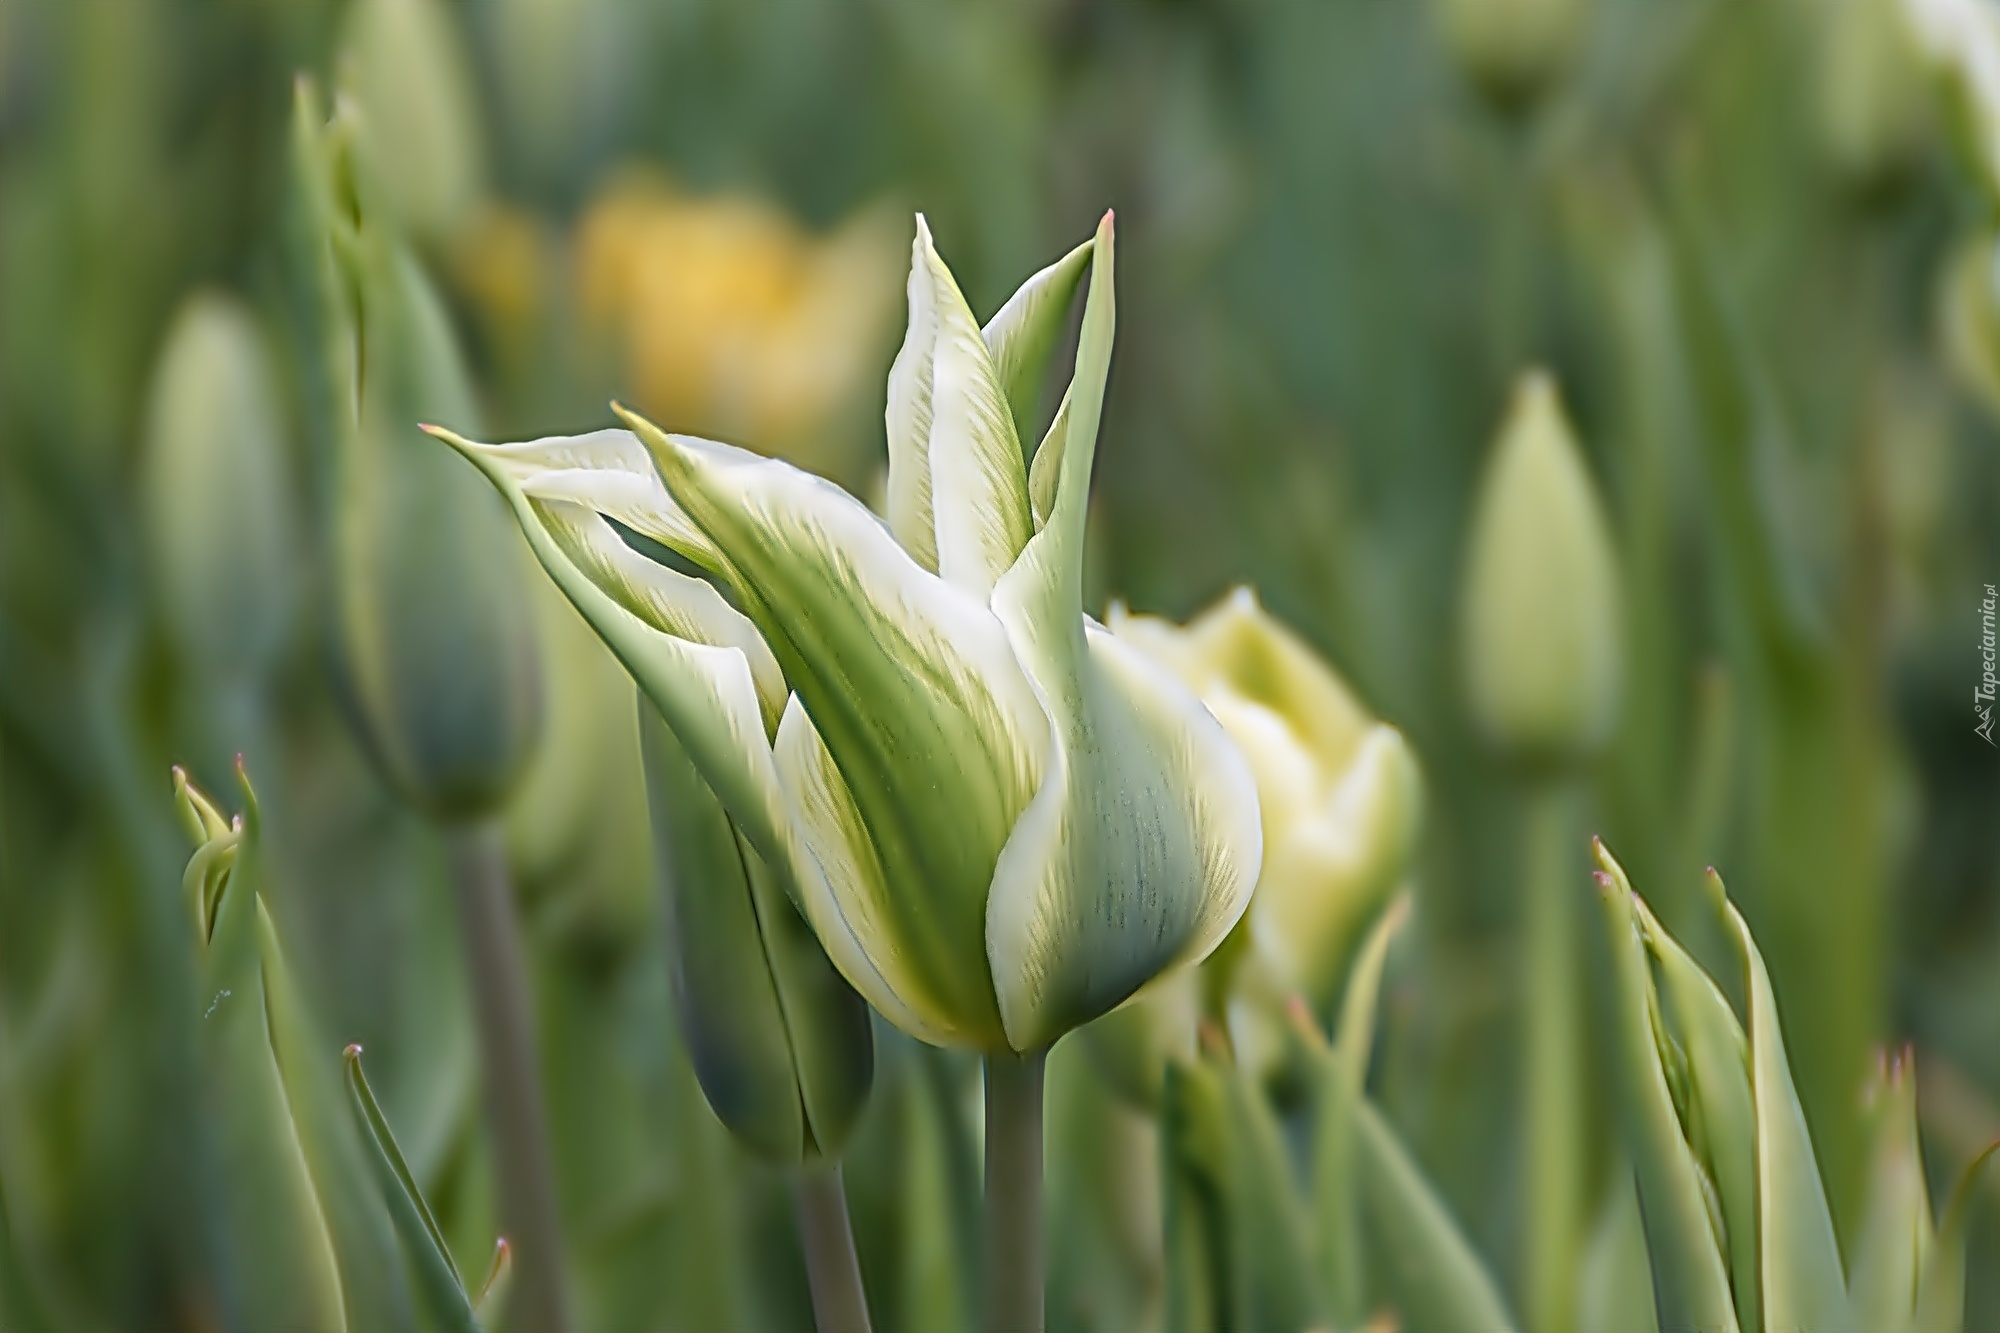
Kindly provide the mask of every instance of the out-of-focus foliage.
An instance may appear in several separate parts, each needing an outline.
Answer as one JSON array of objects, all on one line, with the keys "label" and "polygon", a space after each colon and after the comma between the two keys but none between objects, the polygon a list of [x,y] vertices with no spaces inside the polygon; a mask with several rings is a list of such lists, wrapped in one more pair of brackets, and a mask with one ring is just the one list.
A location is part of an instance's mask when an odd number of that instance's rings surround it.
[{"label": "out-of-focus foliage", "polygon": [[[459,1275],[485,1274],[497,1226],[468,1003],[438,834],[404,808],[354,742],[339,660],[338,487],[321,294],[298,282],[289,159],[294,74],[340,92],[395,239],[364,272],[463,349],[462,397],[493,439],[593,429],[617,396],[673,428],[737,435],[865,489],[877,465],[906,215],[925,211],[974,310],[987,311],[1113,205],[1120,223],[1120,329],[1094,491],[1087,601],[1182,618],[1247,582],[1419,755],[1426,784],[1409,922],[1385,972],[1371,1061],[1296,1043],[1289,1081],[1252,1085],[1215,1032],[1151,1087],[1159,1121],[1109,1094],[1084,1042],[1059,1046],[1050,1082],[1053,1326],[1121,1330],[1233,1306],[1236,1266],[1174,1267],[1180,1251],[1277,1227],[1261,1187],[1344,1104],[1359,1199],[1305,1194],[1316,1247],[1255,1246],[1285,1310],[1353,1321],[1393,1304],[1412,1328],[1520,1303],[1521,773],[1494,755],[1465,700],[1462,598],[1480,485],[1517,376],[1547,368],[1605,511],[1621,609],[1622,704],[1576,792],[1578,826],[1603,832],[1646,894],[1663,1032],[1696,1062],[1657,939],[1673,939],[1736,1015],[1775,1009],[1848,1291],[1899,1311],[1906,1238],[1965,1228],[1967,1328],[2000,1320],[2000,1241],[1986,1187],[1934,1209],[2000,1122],[2000,759],[1974,732],[1983,587],[2000,581],[2000,203],[1993,14],[1983,0],[1926,0],[1914,31],[1897,0],[1454,0],[1425,5],[1271,0],[296,0],[12,0],[0,5],[0,1329],[249,1328],[226,1161],[262,1138],[222,1131],[207,1102],[204,951],[185,907],[169,763],[222,791],[240,751],[260,780],[265,902],[318,1059],[363,1043],[374,1093]],[[509,814],[579,1323],[593,1330],[801,1327],[810,1316],[780,1180],[736,1147],[704,1102],[676,1026],[629,686],[501,531],[514,612],[551,695],[539,741],[522,726]],[[977,1077],[963,1060],[883,1032],[880,1068],[848,1158],[861,1260],[882,1329],[936,1329],[976,1308]],[[1713,1213],[1741,1216],[1723,1140],[1633,1136],[1617,961],[1599,929],[1587,940],[1580,1185],[1595,1221],[1576,1258],[1580,1326],[1622,1306],[1652,1226],[1641,1151],[1714,1173]],[[1444,1265],[1334,1290],[1346,1207]],[[1703,885],[1718,865],[1769,969],[1767,1005]],[[415,1326],[409,1291],[357,1294],[340,1268],[350,1325]],[[450,452],[391,420],[378,440],[489,496]],[[353,554],[376,556],[440,518],[413,502]],[[1750,1323],[1741,1245],[1715,1253],[1735,1320]],[[1915,1049],[1869,1110],[1878,1049]],[[1578,842],[1573,903],[1594,912]]]}]

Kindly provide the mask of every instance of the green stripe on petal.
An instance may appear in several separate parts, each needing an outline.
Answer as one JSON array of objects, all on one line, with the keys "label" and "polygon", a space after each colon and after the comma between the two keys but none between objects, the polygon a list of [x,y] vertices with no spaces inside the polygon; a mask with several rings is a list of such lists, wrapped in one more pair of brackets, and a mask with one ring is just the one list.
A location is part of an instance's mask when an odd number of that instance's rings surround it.
[{"label": "green stripe on petal", "polygon": [[1061,259],[1030,276],[981,330],[1013,416],[1017,439],[1031,439],[1050,362],[1059,343],[1072,301],[1093,251],[1093,241],[1084,241]]},{"label": "green stripe on petal", "polygon": [[1005,1042],[987,969],[986,900],[996,859],[1040,781],[1048,747],[1048,720],[1014,657],[1008,633],[983,603],[923,570],[870,512],[840,489],[794,467],[715,443],[670,435],[628,414],[675,498],[729,557],[734,589],[772,648],[845,781],[902,910],[895,921],[901,947],[923,970],[937,999],[981,1046]]},{"label": "green stripe on petal", "polygon": [[888,489],[888,520],[897,539],[919,565],[934,573],[938,567],[929,446],[934,416],[934,367],[938,322],[935,290],[924,256],[928,228],[919,215],[917,237],[913,240],[908,292],[909,313],[906,337],[889,371],[885,420],[889,462]]},{"label": "green stripe on petal", "polygon": [[902,1030],[936,1045],[966,1044],[972,1037],[958,1028],[953,1014],[937,999],[925,977],[922,961],[904,948],[894,919],[900,908],[887,883],[865,825],[845,781],[801,704],[794,697],[784,714],[773,751],[780,779],[806,846],[823,874],[800,881],[805,891],[804,910],[837,967],[876,1009]]}]

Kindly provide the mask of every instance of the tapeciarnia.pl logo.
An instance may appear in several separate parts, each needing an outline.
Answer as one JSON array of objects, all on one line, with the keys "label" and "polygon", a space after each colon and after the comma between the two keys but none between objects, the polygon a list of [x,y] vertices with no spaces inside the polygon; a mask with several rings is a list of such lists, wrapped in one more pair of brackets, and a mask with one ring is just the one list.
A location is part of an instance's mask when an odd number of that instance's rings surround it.
[{"label": "tapeciarnia.pl logo", "polygon": [[2000,680],[1996,678],[1996,603],[2000,603],[2000,594],[1996,594],[1995,584],[1984,584],[1985,597],[1981,603],[1981,622],[1980,653],[1983,665],[1981,683],[1975,687],[1974,698],[1975,713],[1979,719],[1975,727],[1976,733],[1990,745],[1996,745],[1994,734],[1994,703]]}]

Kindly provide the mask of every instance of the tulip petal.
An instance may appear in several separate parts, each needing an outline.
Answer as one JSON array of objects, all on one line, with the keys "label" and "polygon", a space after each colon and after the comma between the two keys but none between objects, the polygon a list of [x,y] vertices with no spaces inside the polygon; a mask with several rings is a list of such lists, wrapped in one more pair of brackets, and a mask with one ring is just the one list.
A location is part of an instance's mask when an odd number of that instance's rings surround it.
[{"label": "tulip petal", "polygon": [[1112,218],[1107,214],[1097,233],[1058,482],[1049,520],[994,591],[994,606],[1053,723],[1055,758],[995,869],[987,913],[987,951],[1008,1039],[1017,1050],[1030,1050],[1115,1006],[1166,967],[1206,956],[1241,916],[1256,880],[1263,846],[1254,782],[1238,749],[1192,693],[1166,670],[1097,626],[1086,630],[1081,608],[1081,564],[1087,491],[1114,327]]},{"label": "tulip petal", "polygon": [[1055,415],[1033,458],[1030,470],[1030,497],[1032,514],[1037,533],[1045,526],[1053,510],[1059,481],[1070,414],[1070,393],[1066,390]]},{"label": "tulip petal", "polygon": [[[928,568],[927,551],[935,551],[935,570],[947,580],[983,598],[1014,560],[1032,533],[1025,462],[1013,418],[991,352],[953,276],[935,251],[927,225],[919,214],[912,261],[910,331],[891,373],[887,422],[890,441],[890,509],[892,526],[907,550]],[[928,545],[922,534],[927,523],[931,533]]]},{"label": "tulip petal", "polygon": [[[746,648],[696,642],[677,637],[639,614],[691,590],[662,576],[673,573],[640,557],[637,565],[611,555],[601,534],[577,517],[577,506],[531,500],[492,452],[438,428],[432,431],[480,466],[508,500],[537,560],[657,706],[752,846],[772,864],[791,865],[795,852],[766,732],[766,710]],[[645,578],[644,587],[621,583],[608,592],[566,550],[589,551],[599,577]],[[680,625],[693,624],[698,618],[690,614]]]},{"label": "tulip petal", "polygon": [[[1236,746],[1184,685],[1133,648],[1094,626],[1065,708],[1052,698],[1059,742],[1043,784],[998,860],[987,910],[987,948],[1008,1040],[1018,1050],[1031,1050],[1118,1005],[1154,976],[1212,952],[1246,909],[1257,877],[1262,841],[1254,782]],[[1053,673],[1032,652],[1037,645],[1023,634],[1016,641],[1038,682]]]},{"label": "tulip petal", "polygon": [[1019,440],[1031,439],[1050,361],[1062,334],[1072,300],[1092,255],[1094,242],[1086,241],[1052,264],[1030,276],[981,330],[1007,399]]},{"label": "tulip petal", "polygon": [[894,919],[900,907],[888,888],[875,849],[845,781],[796,696],[784,712],[774,750],[779,777],[805,843],[823,873],[809,882],[803,906],[829,956],[869,1002],[899,1028],[935,1045],[965,1044],[968,1035],[958,1031],[925,977],[922,958],[904,949]]},{"label": "tulip petal", "polygon": [[499,467],[533,498],[556,501],[568,500],[587,506],[655,540],[704,568],[715,558],[703,533],[677,506],[661,482],[642,443],[627,429],[605,429],[577,436],[557,436],[506,444],[486,445],[452,439],[460,447],[480,450],[490,467]]},{"label": "tulip petal", "polygon": [[865,507],[834,485],[786,464],[706,441],[667,435],[627,414],[675,497],[729,559],[731,585],[774,651],[847,784],[889,883],[899,886],[901,944],[933,975],[936,995],[982,1045],[1004,1041],[987,969],[986,902],[996,857],[1042,778],[1050,732],[1035,690],[1015,660],[1008,632],[984,604],[923,570]]}]

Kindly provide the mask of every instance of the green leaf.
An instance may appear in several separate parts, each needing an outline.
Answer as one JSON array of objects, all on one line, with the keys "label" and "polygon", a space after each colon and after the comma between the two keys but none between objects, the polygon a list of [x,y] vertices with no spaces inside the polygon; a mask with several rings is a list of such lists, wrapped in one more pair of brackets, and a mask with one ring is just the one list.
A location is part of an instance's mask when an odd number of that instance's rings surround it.
[{"label": "green leaf", "polygon": [[1392,1130],[1367,1097],[1356,1099],[1357,1167],[1368,1217],[1372,1271],[1378,1276],[1407,1333],[1469,1333],[1470,1329],[1503,1333],[1516,1327],[1491,1275]]},{"label": "green leaf", "polygon": [[1984,1170],[2000,1148],[1996,1142],[1979,1153],[1958,1177],[1918,1283],[1913,1333],[1962,1333],[1964,1322],[1964,1298],[1966,1233],[1975,1187]]},{"label": "green leaf", "polygon": [[1382,912],[1357,956],[1350,973],[1333,1048],[1324,1056],[1315,1139],[1315,1195],[1322,1265],[1332,1313],[1341,1327],[1356,1327],[1366,1312],[1366,1290],[1360,1192],[1355,1167],[1355,1122],[1359,1097],[1364,1096],[1381,979],[1391,942],[1410,912],[1410,899],[1401,896]]},{"label": "green leaf", "polygon": [[1730,1005],[1707,973],[1674,941],[1632,889],[1625,873],[1601,842],[1595,843],[1598,860],[1627,895],[1649,953],[1656,960],[1661,988],[1687,1063],[1685,1128],[1698,1162],[1703,1167],[1721,1217],[1724,1243],[1740,1328],[1761,1328],[1756,1165],[1756,1126],[1746,1037]]},{"label": "green leaf", "polygon": [[398,1262],[399,1252],[390,1217],[368,1166],[368,1153],[352,1116],[342,1109],[345,1095],[334,1045],[323,1040],[287,964],[276,924],[259,900],[259,943],[271,1040],[305,1158],[322,1207],[339,1268],[348,1325],[358,1333],[370,1329],[393,1330],[410,1327],[414,1316],[407,1279]]},{"label": "green leaf", "polygon": [[272,1044],[261,955],[259,886],[264,867],[254,805],[241,829],[205,845],[210,849],[228,843],[231,865],[217,876],[212,932],[205,941],[202,975],[200,1034],[206,1089],[216,1125],[227,1233],[235,1262],[230,1283],[238,1314],[247,1327],[337,1331],[348,1327],[336,1257]]},{"label": "green leaf", "polygon": [[1706,884],[1737,943],[1745,966],[1752,1087],[1756,1115],[1762,1304],[1766,1333],[1799,1333],[1836,1327],[1846,1314],[1846,1287],[1831,1215],[1804,1116],[1787,1061],[1771,983],[1746,923],[1728,900],[1720,878],[1711,869]]},{"label": "green leaf", "polygon": [[350,1100],[365,1142],[371,1149],[370,1162],[389,1209],[405,1260],[411,1271],[427,1322],[448,1333],[479,1333],[479,1324],[445,1238],[407,1165],[361,1067],[361,1047],[351,1044],[344,1051],[345,1079]]},{"label": "green leaf", "polygon": [[1725,1261],[1705,1196],[1701,1169],[1684,1135],[1655,1035],[1659,1008],[1630,891],[1602,871],[1597,876],[1610,946],[1615,990],[1614,1041],[1627,1145],[1631,1154],[1651,1257],[1660,1329],[1712,1333],[1736,1333],[1739,1327]]}]

